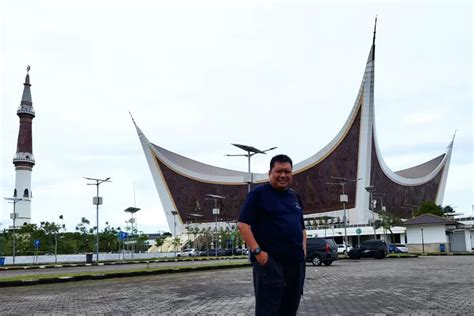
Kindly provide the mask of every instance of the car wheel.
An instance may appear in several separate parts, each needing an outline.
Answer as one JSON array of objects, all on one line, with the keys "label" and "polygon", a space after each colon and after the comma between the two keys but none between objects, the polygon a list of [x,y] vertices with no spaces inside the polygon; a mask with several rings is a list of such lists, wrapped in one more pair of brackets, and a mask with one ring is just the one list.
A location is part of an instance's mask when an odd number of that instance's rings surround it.
[{"label": "car wheel", "polygon": [[332,264],[334,262],[332,261],[324,261],[324,265],[328,266]]},{"label": "car wheel", "polygon": [[342,253],[344,255],[348,254],[347,253],[345,249]]},{"label": "car wheel", "polygon": [[314,266],[320,266],[322,264],[322,260],[320,256],[316,255],[317,256],[313,257],[312,261],[311,261]]}]

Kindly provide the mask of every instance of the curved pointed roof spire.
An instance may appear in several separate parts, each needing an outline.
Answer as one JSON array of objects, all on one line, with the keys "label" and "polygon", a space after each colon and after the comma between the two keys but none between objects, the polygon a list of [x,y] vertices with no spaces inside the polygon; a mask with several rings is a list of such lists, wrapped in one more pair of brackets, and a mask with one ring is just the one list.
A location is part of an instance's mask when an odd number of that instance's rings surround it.
[{"label": "curved pointed roof spire", "polygon": [[377,14],[375,18],[375,19],[373,35],[372,53],[372,62],[375,58],[375,44],[376,32],[377,18]]}]

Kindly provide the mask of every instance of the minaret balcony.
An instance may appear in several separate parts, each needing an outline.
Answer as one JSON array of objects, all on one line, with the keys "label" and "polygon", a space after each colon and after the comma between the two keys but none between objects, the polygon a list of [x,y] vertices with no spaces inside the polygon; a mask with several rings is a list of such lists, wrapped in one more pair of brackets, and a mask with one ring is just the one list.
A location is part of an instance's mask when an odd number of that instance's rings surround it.
[{"label": "minaret balcony", "polygon": [[33,107],[30,106],[20,105],[17,110],[17,114],[27,114],[35,116],[35,112],[33,108]]},{"label": "minaret balcony", "polygon": [[31,153],[19,152],[17,153],[16,153],[13,159],[13,163],[21,162],[32,163],[30,164],[35,164],[35,162],[34,155]]}]

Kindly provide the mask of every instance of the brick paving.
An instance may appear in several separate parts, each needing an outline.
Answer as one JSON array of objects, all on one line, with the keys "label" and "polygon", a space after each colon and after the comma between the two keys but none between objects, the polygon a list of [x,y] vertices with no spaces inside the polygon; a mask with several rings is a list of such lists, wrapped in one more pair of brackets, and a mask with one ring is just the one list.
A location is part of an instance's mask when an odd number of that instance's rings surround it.
[{"label": "brick paving", "polygon": [[[304,294],[298,315],[474,315],[474,256],[445,256],[443,257],[423,257],[410,259],[358,260],[341,260],[328,267],[324,266],[319,267],[307,266],[307,276]],[[250,268],[236,269],[117,279],[7,288],[0,289],[0,314],[66,314],[75,315],[79,314],[192,315],[252,315],[254,310],[254,302]]]}]

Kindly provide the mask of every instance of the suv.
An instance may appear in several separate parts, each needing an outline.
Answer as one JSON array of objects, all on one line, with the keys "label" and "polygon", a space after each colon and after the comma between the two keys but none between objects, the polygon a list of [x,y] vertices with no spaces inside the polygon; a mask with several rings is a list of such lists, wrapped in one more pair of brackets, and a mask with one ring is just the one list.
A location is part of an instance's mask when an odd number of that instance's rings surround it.
[{"label": "suv", "polygon": [[339,254],[343,254],[346,255],[348,251],[349,251],[354,248],[350,245],[341,244],[337,244],[338,252]]},{"label": "suv", "polygon": [[339,258],[336,244],[333,239],[315,238],[307,238],[307,250],[306,261],[311,263],[316,266],[319,266],[323,263],[328,266],[332,264],[333,261]]},{"label": "suv", "polygon": [[387,243],[383,240],[377,240],[368,240],[361,243],[360,246],[349,251],[348,254],[351,259],[360,259],[361,257],[365,257],[378,259],[382,259],[386,256],[387,252]]},{"label": "suv", "polygon": [[188,248],[190,249],[185,249],[180,252],[177,253],[176,256],[179,257],[196,256],[197,254],[194,248]]}]

